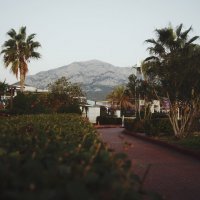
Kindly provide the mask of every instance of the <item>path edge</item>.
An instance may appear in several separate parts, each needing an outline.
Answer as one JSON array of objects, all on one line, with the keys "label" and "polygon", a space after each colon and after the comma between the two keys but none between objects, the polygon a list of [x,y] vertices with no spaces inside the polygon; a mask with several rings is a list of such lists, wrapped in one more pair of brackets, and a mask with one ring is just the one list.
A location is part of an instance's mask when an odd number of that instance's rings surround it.
[{"label": "path edge", "polygon": [[194,158],[198,159],[200,162],[200,154],[197,152],[187,149],[184,148],[179,146],[167,143],[166,142],[154,139],[147,136],[142,135],[138,133],[132,132],[125,129],[124,128],[123,133],[137,138],[145,141],[150,142],[157,145],[167,148],[171,150],[174,150],[185,155],[192,156]]}]

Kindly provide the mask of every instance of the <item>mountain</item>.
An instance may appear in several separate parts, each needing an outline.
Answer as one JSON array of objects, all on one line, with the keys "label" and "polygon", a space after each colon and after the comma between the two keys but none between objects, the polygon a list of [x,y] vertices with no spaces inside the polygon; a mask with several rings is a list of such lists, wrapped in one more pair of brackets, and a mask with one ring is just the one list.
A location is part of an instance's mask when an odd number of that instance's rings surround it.
[{"label": "mountain", "polygon": [[45,89],[49,83],[51,83],[63,76],[69,78],[72,83],[79,83],[87,95],[88,99],[95,100],[104,100],[107,94],[117,85],[126,84],[128,80],[128,76],[133,73],[133,69],[130,67],[117,67],[108,63],[97,60],[89,60],[91,61],[78,62],[74,62],[68,65],[54,69],[49,70],[40,72],[34,75],[27,76],[26,80],[26,84],[34,86],[41,89]]}]

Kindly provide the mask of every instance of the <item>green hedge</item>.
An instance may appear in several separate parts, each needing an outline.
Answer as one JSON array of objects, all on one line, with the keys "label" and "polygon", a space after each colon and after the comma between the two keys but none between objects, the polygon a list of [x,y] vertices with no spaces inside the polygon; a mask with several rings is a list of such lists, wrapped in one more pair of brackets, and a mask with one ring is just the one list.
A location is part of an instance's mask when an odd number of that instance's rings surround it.
[{"label": "green hedge", "polygon": [[173,129],[169,120],[170,119],[162,118],[156,118],[154,119],[148,120],[130,119],[126,119],[125,122],[125,128],[131,131],[138,132],[142,132],[147,134],[148,135],[155,135],[168,134],[168,135],[173,133]]},{"label": "green hedge", "polygon": [[13,100],[13,105],[11,110],[10,107],[12,106],[8,105],[8,109],[10,109],[10,113],[11,114],[21,115],[22,114],[41,114],[60,113],[74,113],[81,114],[80,105],[76,102],[68,103],[64,104],[58,99],[60,98],[56,99],[56,98],[52,100],[51,95],[50,93],[23,93],[19,92],[15,98]]},{"label": "green hedge", "polygon": [[20,116],[9,118],[0,118],[0,191],[0,199],[25,200],[52,200],[57,199],[62,200],[71,199],[75,200],[82,199],[103,199],[105,200],[142,199],[142,196],[138,190],[140,183],[138,177],[131,173],[131,163],[124,154],[112,154],[99,139],[97,133],[89,123],[77,115],[56,114],[50,115]]},{"label": "green hedge", "polygon": [[124,127],[128,130],[138,132],[145,132],[145,122],[144,120],[140,120],[136,118],[137,119],[129,119],[125,118],[124,125]]},{"label": "green hedge", "polygon": [[196,118],[195,118],[192,124],[191,128],[191,132],[200,132],[200,117]]},{"label": "green hedge", "polygon": [[167,135],[165,134],[169,135],[173,134],[173,129],[171,124],[169,120],[170,119],[164,118],[156,118],[154,119],[150,119],[152,120],[145,121],[145,131],[147,135],[164,135],[162,134]]},{"label": "green hedge", "polygon": [[96,123],[102,125],[121,125],[122,123],[122,118],[113,117],[105,116],[98,116],[96,120]]}]

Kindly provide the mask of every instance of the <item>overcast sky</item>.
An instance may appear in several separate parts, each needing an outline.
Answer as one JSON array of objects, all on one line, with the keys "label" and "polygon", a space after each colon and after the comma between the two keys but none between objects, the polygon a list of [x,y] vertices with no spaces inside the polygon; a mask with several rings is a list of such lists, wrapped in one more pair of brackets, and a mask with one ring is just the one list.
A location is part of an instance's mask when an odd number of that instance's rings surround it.
[{"label": "overcast sky", "polygon": [[[147,46],[144,41],[155,36],[153,31],[157,28],[162,28],[167,26],[171,23],[174,28],[182,22],[185,28],[194,27],[191,36],[200,35],[200,11],[199,13],[200,4],[200,0],[142,0],[0,0],[0,46],[9,38],[5,34],[12,28],[17,30],[22,26],[27,26],[27,34],[36,33],[36,40],[40,42],[43,48],[37,50],[42,54],[42,59],[38,60],[32,60],[29,66],[29,74],[34,74],[38,72],[67,65],[75,61],[83,61],[96,59],[110,63],[117,66],[132,66],[137,62],[142,60],[148,55],[146,51]],[[3,58],[1,55],[0,60],[0,81],[6,80],[9,84],[16,81],[15,77],[10,73],[9,69],[5,69],[3,62]]]}]

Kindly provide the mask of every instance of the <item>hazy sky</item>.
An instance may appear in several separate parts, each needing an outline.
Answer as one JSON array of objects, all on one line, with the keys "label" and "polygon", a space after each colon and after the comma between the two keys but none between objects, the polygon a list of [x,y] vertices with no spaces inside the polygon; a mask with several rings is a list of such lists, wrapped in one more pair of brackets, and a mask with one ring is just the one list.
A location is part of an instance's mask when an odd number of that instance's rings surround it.
[{"label": "hazy sky", "polygon": [[[9,38],[5,34],[12,28],[17,30],[22,26],[27,26],[27,34],[36,33],[36,39],[41,43],[42,48],[38,50],[42,55],[42,59],[38,60],[32,60],[29,66],[29,74],[34,74],[38,72],[63,66],[75,61],[84,61],[94,59],[101,60],[119,66],[132,66],[138,61],[140,61],[148,55],[146,51],[147,46],[144,41],[155,36],[153,31],[157,28],[162,28],[167,26],[171,23],[174,28],[182,22],[185,29],[192,25],[193,29],[191,36],[196,35],[200,35],[200,11],[199,13],[200,4],[200,0],[141,0],[0,0],[0,46]],[[3,59],[1,55],[0,60],[0,81],[4,81],[5,77],[7,82],[11,83],[16,81],[15,77],[10,73],[9,69],[4,70]]]}]

